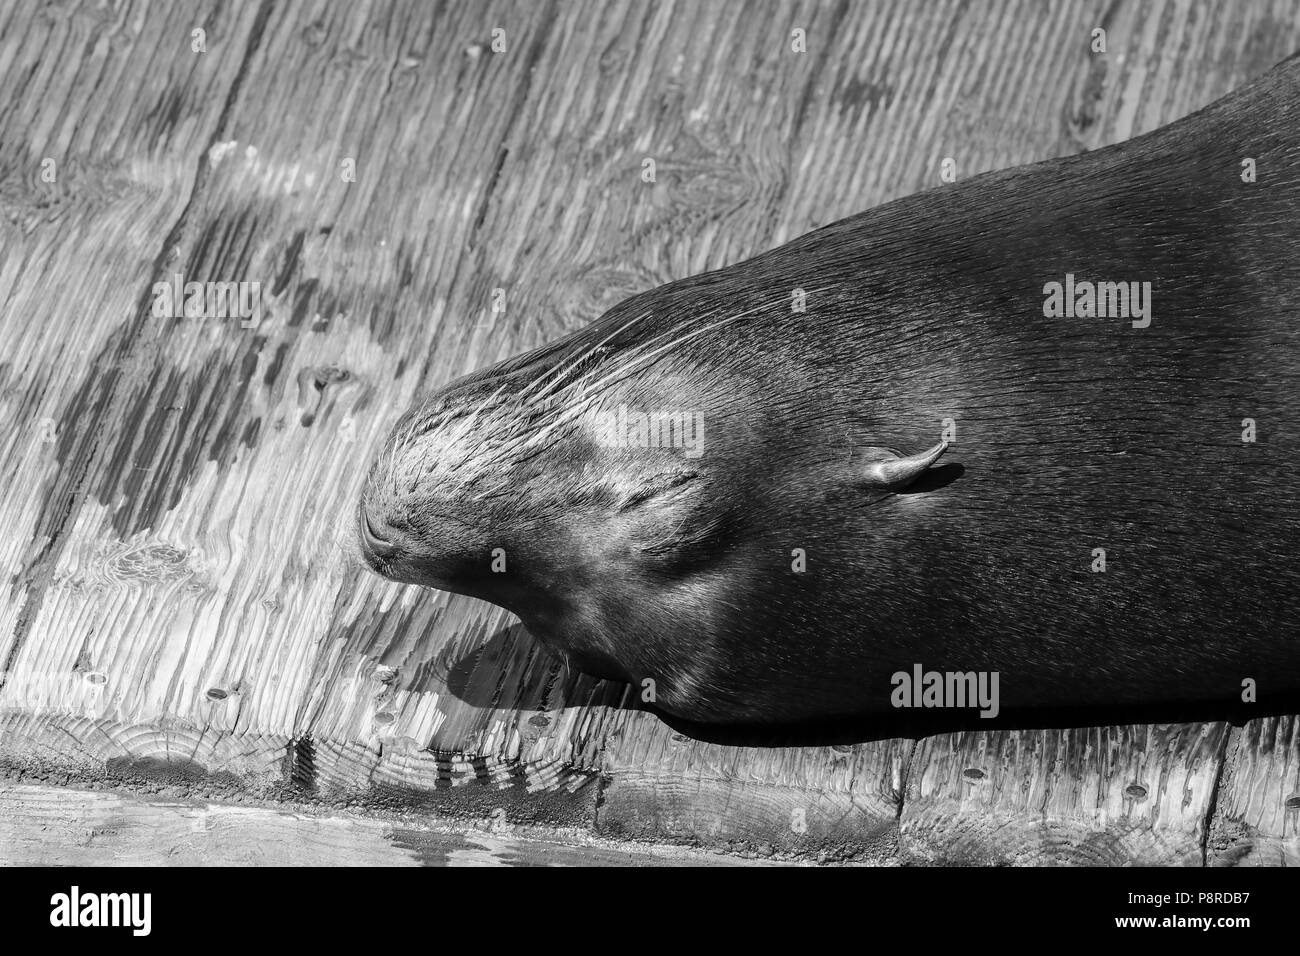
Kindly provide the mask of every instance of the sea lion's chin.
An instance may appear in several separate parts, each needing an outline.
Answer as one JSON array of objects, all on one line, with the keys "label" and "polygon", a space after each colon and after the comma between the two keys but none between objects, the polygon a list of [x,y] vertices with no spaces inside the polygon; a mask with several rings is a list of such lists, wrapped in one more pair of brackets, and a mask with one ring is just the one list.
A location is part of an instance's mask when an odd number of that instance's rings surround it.
[{"label": "sea lion's chin", "polygon": [[480,588],[475,587],[472,581],[464,580],[436,561],[429,560],[405,550],[395,553],[377,553],[363,537],[362,552],[366,565],[375,574],[389,581],[478,597]]},{"label": "sea lion's chin", "polygon": [[413,585],[472,598],[500,607],[521,618],[531,617],[552,621],[555,610],[546,596],[515,580],[507,579],[500,575],[448,570],[437,566],[436,562],[425,563],[417,559],[386,567],[380,574],[389,580],[399,583]]},{"label": "sea lion's chin", "polygon": [[440,590],[452,590],[440,578],[422,572],[417,568],[405,561],[376,558],[367,553],[365,557],[367,566],[375,575],[395,583],[420,586]]}]

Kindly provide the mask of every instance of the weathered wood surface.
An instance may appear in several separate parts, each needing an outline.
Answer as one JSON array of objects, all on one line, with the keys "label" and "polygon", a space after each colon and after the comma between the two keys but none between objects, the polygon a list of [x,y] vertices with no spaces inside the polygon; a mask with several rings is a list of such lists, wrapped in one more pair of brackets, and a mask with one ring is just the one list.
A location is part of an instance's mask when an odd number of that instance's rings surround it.
[{"label": "weathered wood surface", "polygon": [[[0,505],[0,768],[46,781],[89,777],[204,793],[386,803],[600,828],[622,836],[739,842],[793,851],[909,853],[918,860],[979,857],[1186,861],[1204,848],[1211,783],[1227,761],[1242,790],[1235,814],[1257,837],[1251,857],[1293,850],[1280,784],[1296,761],[1254,738],[1215,752],[1223,727],[1041,732],[910,742],[752,750],[681,740],[651,716],[627,709],[623,688],[567,674],[503,612],[465,598],[399,587],[362,572],[348,544],[353,505],[370,452],[416,392],[576,328],[621,298],[663,281],[731,263],[867,206],[937,184],[940,159],[953,156],[960,176],[1121,141],[1207,104],[1300,47],[1294,4],[956,2],[822,3],[127,3],[95,8],[30,1],[0,6],[0,413],[6,423]],[[151,317],[151,284],[179,271],[192,280],[260,281],[267,312],[260,323]],[[971,820],[991,814],[1048,814],[1051,828],[1021,820],[1004,851]],[[1178,781],[1195,799],[1181,810],[1173,783],[1152,790],[1146,810],[1119,797],[1138,770],[1147,781]],[[974,791],[963,773],[974,749],[1007,760]],[[1109,31],[1105,57],[1087,48],[1095,26]],[[809,53],[790,52],[792,28],[807,30]],[[657,159],[658,183],[640,181],[645,156]],[[1015,798],[1002,783],[1017,778],[1037,797]],[[505,314],[487,308],[494,288],[506,290]],[[43,159],[55,159],[57,182],[40,180]],[[206,30],[207,53],[191,50],[194,28]],[[494,28],[505,30],[506,51],[490,49]]]},{"label": "weathered wood surface", "polygon": [[901,854],[910,860],[979,865],[1172,865],[1202,865],[1206,831],[1229,729],[1226,724],[1211,724],[1092,728],[1058,731],[981,732],[936,736],[922,741],[912,763],[901,818]]},{"label": "weathered wood surface", "polygon": [[767,865],[765,860],[743,861],[725,854],[693,852],[678,847],[626,848],[572,833],[566,842],[535,839],[496,819],[485,829],[436,827],[420,822],[208,803],[189,799],[144,799],[130,795],[24,785],[0,786],[0,866],[687,866]]},{"label": "weathered wood surface", "polygon": [[1249,865],[1254,866],[1300,866],[1300,717],[1258,719],[1233,730],[1209,838],[1207,863],[1217,866]]}]

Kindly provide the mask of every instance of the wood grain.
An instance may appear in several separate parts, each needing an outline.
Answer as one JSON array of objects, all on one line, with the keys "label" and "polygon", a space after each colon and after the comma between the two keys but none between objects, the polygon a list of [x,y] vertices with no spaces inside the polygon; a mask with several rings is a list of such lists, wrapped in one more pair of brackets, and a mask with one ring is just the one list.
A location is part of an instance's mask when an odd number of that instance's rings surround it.
[{"label": "wood grain", "polygon": [[[1018,0],[855,3],[327,3],[42,5],[30,0],[0,9],[0,408],[0,522],[0,767],[36,780],[105,779],[123,786],[395,806],[600,828],[619,837],[731,843],[831,856],[939,858],[944,825],[970,796],[956,766],[975,744],[925,740],[918,752],[924,803],[908,814],[911,740],[828,747],[738,748],[676,739],[673,729],[630,707],[625,689],[566,672],[505,613],[467,598],[387,584],[363,571],[350,547],[351,517],[366,464],[392,421],[420,391],[579,327],[631,293],[742,259],[837,218],[938,183],[939,161],[953,156],[960,176],[1118,142],[1205,105],[1300,47],[1300,24],[1288,2],[1259,0],[1213,11],[1193,2],[1049,4]],[[1037,781],[1050,759],[1067,774],[1036,809],[999,792],[980,803],[988,813],[1057,812],[1069,834],[1123,834],[1094,858],[1195,859],[1209,803],[1163,816],[1058,800],[1101,774],[1079,731],[989,735],[981,750],[1024,761],[1005,773]],[[1197,800],[1215,773],[1219,725],[1110,730],[1105,738],[1157,777],[1193,772]],[[260,282],[266,314],[255,329],[227,320],[153,318],[151,286],[178,271],[188,279]],[[1072,857],[1026,823],[1001,851],[984,835],[969,852],[1022,860]],[[1088,51],[1093,27],[1108,29],[1108,54]],[[807,30],[809,53],[790,51],[792,28]],[[640,181],[643,158],[657,160],[657,183]],[[39,179],[45,157],[61,170],[55,185]],[[206,29],[207,53],[191,50],[194,27]],[[505,289],[506,312],[489,310],[492,290]],[[492,50],[493,29],[505,29],[506,51]],[[1269,834],[1266,809],[1246,814]]]},{"label": "wood grain", "polygon": [[1210,833],[1207,861],[1212,866],[1300,866],[1300,719],[1293,717],[1259,719],[1233,730]]},{"label": "wood grain", "polygon": [[931,737],[922,741],[914,758],[900,821],[901,853],[909,861],[949,865],[1202,865],[1208,819],[1229,729],[1226,723],[1090,728],[1055,731],[975,732]]},{"label": "wood grain", "polygon": [[897,852],[897,820],[902,803],[904,777],[914,745],[912,740],[888,740],[865,744],[818,747],[740,747],[700,741],[668,730],[650,713],[624,713],[608,734],[605,771],[610,779],[601,796],[596,826],[603,835],[634,839],[668,839],[726,845],[745,852],[802,852],[821,859],[885,862]]},{"label": "wood grain", "polygon": [[[68,575],[59,565],[60,543],[84,501],[71,479],[75,456],[92,434],[89,407],[97,398],[86,382],[109,383],[131,372],[117,343],[140,335],[139,305],[188,201],[238,71],[253,19],[251,13],[214,3],[174,6],[100,8],[28,2],[6,5],[0,13],[0,83],[6,91],[0,113],[0,304],[0,411],[4,494],[0,498],[0,568],[0,681],[37,683],[75,668],[80,647],[66,646],[62,657],[30,670],[22,658],[23,645],[35,628],[47,593]],[[189,29],[203,21],[224,41],[202,57],[189,53]],[[152,69],[141,51],[155,49],[163,53]],[[43,181],[47,160],[54,182]],[[112,553],[101,562],[111,572]]]}]

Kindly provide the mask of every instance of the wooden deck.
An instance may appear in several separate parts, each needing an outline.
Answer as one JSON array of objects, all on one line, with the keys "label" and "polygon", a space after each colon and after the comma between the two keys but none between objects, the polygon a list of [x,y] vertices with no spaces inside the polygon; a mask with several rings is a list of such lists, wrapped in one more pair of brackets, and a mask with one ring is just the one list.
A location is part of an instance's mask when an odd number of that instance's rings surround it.
[{"label": "wooden deck", "polygon": [[[188,799],[288,800],[576,828],[614,838],[691,842],[812,858],[911,862],[1300,863],[1300,721],[972,733],[834,747],[740,748],[692,740],[622,703],[624,688],[566,674],[506,613],[469,599],[394,585],[363,572],[349,544],[353,507],[372,449],[417,392],[580,327],[632,292],[745,258],[840,217],[939,183],[939,161],[953,156],[961,176],[1118,142],[1200,108],[1300,48],[1300,12],[1293,2],[750,2],[114,2],[101,6],[23,1],[0,4],[0,519],[0,803],[27,786],[91,782]],[[234,320],[154,318],[152,286],[179,272],[192,281],[260,281],[265,313],[253,329]],[[31,859],[12,827],[0,832],[0,859]],[[1107,29],[1107,54],[1088,49],[1096,26]],[[791,52],[793,28],[806,30],[809,53]],[[656,159],[657,183],[641,182],[643,158]],[[506,312],[490,309],[494,289],[505,289]]]}]

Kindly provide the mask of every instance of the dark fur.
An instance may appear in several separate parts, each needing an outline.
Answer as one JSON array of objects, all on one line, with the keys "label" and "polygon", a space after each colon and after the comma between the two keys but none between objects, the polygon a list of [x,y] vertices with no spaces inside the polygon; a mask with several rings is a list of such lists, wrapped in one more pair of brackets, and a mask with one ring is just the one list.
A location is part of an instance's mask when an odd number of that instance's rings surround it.
[{"label": "dark fur", "polygon": [[[1300,59],[1292,58],[1259,81],[1177,123],[1113,148],[976,177],[843,220],[748,261],[636,295],[578,334],[444,388],[403,419],[362,500],[376,535],[395,549],[370,561],[383,574],[481,596],[517,612],[533,634],[597,675],[655,682],[660,707],[702,722],[782,723],[890,711],[890,674],[921,662],[928,670],[998,670],[1002,708],[1236,701],[1243,677],[1258,679],[1262,696],[1300,689],[1300,501],[1296,476],[1300,356]],[[545,403],[519,401],[518,391],[641,316],[582,366],[594,382],[667,329],[691,330],[740,315],[601,386],[597,405],[702,409],[708,414],[704,456],[599,448],[569,425],[523,447],[580,389]],[[1123,319],[1043,318],[1043,285],[1070,272],[1082,279],[1153,282],[1154,322],[1142,331]],[[873,493],[860,482],[866,445],[916,452],[935,444],[943,418],[957,419],[957,441],[923,481],[902,494]],[[491,467],[439,466],[448,430],[490,397],[471,433]],[[489,572],[493,547],[507,549],[508,573]],[[808,313],[791,314],[790,291],[808,290]],[[1258,421],[1258,443],[1239,440],[1244,417]],[[1106,548],[1108,572],[1090,571],[1092,548]],[[1240,181],[1242,158],[1257,160],[1258,182]],[[791,572],[793,548],[808,552],[807,573]]]}]

